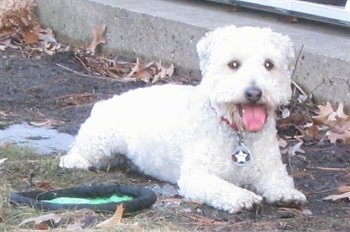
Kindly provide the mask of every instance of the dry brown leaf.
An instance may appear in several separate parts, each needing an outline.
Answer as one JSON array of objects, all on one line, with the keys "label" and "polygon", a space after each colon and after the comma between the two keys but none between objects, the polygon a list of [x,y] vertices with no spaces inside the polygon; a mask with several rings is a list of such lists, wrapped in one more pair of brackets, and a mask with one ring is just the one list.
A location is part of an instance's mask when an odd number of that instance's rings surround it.
[{"label": "dry brown leaf", "polygon": [[51,30],[49,29],[42,29],[34,13],[35,4],[35,0],[0,0],[0,50],[6,50],[7,48],[16,49],[22,49],[31,57],[39,57],[45,53],[51,55],[59,51],[67,51],[68,46],[63,46],[57,42]]},{"label": "dry brown leaf", "polygon": [[136,73],[135,73],[133,77],[134,77],[139,80],[144,80],[142,81],[148,82],[152,81],[152,80],[154,76],[152,69],[146,68],[147,69],[143,69]]},{"label": "dry brown leaf", "polygon": [[329,127],[330,130],[336,133],[344,133],[349,130],[350,130],[350,121],[349,119],[345,120],[337,117],[337,120],[335,121],[328,121],[325,125]]},{"label": "dry brown leaf", "polygon": [[284,148],[286,148],[288,145],[287,141],[284,139],[280,137],[278,137],[278,139],[279,147]]},{"label": "dry brown leaf", "polygon": [[50,182],[46,181],[39,181],[41,182],[36,182],[35,185],[38,189],[48,191],[48,190],[52,190],[55,188],[51,186]]},{"label": "dry brown leaf", "polygon": [[106,39],[104,38],[104,34],[106,29],[106,25],[101,25],[103,26],[97,26],[93,28],[92,28],[91,32],[92,34],[92,38],[90,43],[87,47],[86,50],[90,51],[93,55],[95,53],[96,47],[100,44],[106,43]]},{"label": "dry brown leaf", "polygon": [[156,73],[153,78],[151,82],[151,83],[155,83],[165,78],[169,78],[170,77],[174,74],[174,70],[175,68],[173,64],[172,64],[167,68],[163,66],[162,65],[161,61],[155,63],[156,67]]},{"label": "dry brown leaf", "polygon": [[337,143],[339,140],[346,144],[350,144],[350,131],[346,131],[343,133],[339,133],[331,131],[327,131],[326,134],[331,143]]},{"label": "dry brown leaf", "polygon": [[130,73],[126,76],[128,78],[134,76],[134,74],[140,71],[140,62],[138,58],[136,58],[136,62]]},{"label": "dry brown leaf", "polygon": [[299,21],[297,17],[293,16],[288,16],[286,17],[285,17],[284,21],[288,23],[298,23],[298,21]]},{"label": "dry brown leaf", "polygon": [[337,192],[341,193],[350,192],[350,186],[344,185],[340,185],[342,186],[337,187]]},{"label": "dry brown leaf", "polygon": [[324,124],[328,121],[332,120],[336,120],[336,115],[337,115],[329,101],[328,103],[327,101],[326,105],[319,105],[317,106],[319,110],[318,115],[313,117],[313,118],[317,123]]},{"label": "dry brown leaf", "polygon": [[34,222],[35,225],[38,225],[42,223],[51,221],[56,224],[60,222],[61,221],[61,217],[57,214],[53,213],[49,213],[49,214],[42,215],[37,217],[32,217],[24,220],[18,225],[19,227],[30,222]]},{"label": "dry brown leaf", "polygon": [[322,199],[326,200],[330,200],[335,201],[341,199],[346,199],[350,200],[350,192],[344,192],[346,193],[336,194],[330,195]]},{"label": "dry brown leaf", "polygon": [[305,125],[304,129],[305,133],[305,135],[306,135],[314,139],[320,139],[319,129],[318,128],[316,124],[317,123],[312,122],[311,124]]},{"label": "dry brown leaf", "polygon": [[151,82],[155,75],[157,71],[156,63],[152,61],[146,64],[147,65],[142,65],[139,60],[138,58],[134,67],[130,73],[127,77],[132,77],[138,80],[142,80],[146,82]]},{"label": "dry brown leaf", "polygon": [[173,64],[168,67],[162,66],[161,61],[156,62],[152,61],[147,63],[143,63],[138,57],[135,62],[130,62],[120,61],[113,59],[109,59],[102,56],[97,56],[84,50],[78,50],[75,55],[76,60],[84,67],[87,72],[95,75],[99,75],[119,79],[122,81],[130,81],[141,80],[148,83],[152,84],[162,79],[171,77],[174,73],[175,68]]},{"label": "dry brown leaf", "polygon": [[34,28],[35,32],[37,33],[39,37],[39,41],[43,43],[43,44],[50,43],[57,43],[57,42],[51,29],[49,28],[43,29],[38,25],[35,27]]},{"label": "dry brown leaf", "polygon": [[[326,135],[332,143],[336,143],[337,141],[341,141],[346,144],[350,144],[350,117],[344,113],[344,105],[341,103],[339,103],[336,112],[333,108],[329,101],[325,106],[320,105],[318,106],[319,110],[318,115],[313,118],[315,124],[320,125],[324,125],[328,127],[328,132],[327,130]],[[315,128],[310,128],[309,133],[312,134],[316,134]]]},{"label": "dry brown leaf", "polygon": [[34,32],[30,30],[23,30],[21,33],[21,35],[25,43],[29,45],[34,44],[38,42],[39,36]]},{"label": "dry brown leaf", "polygon": [[0,46],[3,48],[0,50],[5,50],[7,48],[16,49],[20,49],[21,47],[21,45],[19,44],[14,44],[12,38],[3,38],[5,39],[0,39]]},{"label": "dry brown leaf", "polygon": [[350,117],[344,113],[344,106],[342,102],[340,103],[339,103],[336,113],[337,113],[337,117],[341,118],[346,120],[347,119]]},{"label": "dry brown leaf", "polygon": [[55,127],[63,125],[64,123],[65,122],[53,119],[47,119],[43,121],[33,122],[35,121],[28,122],[29,125],[36,127],[44,127],[55,128]]},{"label": "dry brown leaf", "polygon": [[113,216],[110,218],[96,225],[97,228],[108,228],[115,227],[117,225],[121,224],[122,219],[124,211],[124,206],[125,205],[121,204],[119,205],[118,205],[116,210]]},{"label": "dry brown leaf", "polygon": [[33,0],[1,0],[0,3],[0,28],[3,29],[3,28],[16,27],[25,26],[29,27],[32,25],[37,24],[37,20],[34,15],[33,13],[35,5],[35,1]]}]

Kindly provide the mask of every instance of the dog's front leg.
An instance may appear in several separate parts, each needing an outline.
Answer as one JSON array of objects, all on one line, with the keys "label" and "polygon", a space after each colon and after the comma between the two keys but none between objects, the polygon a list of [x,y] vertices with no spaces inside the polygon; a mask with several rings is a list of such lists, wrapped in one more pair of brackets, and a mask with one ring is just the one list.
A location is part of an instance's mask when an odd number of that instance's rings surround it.
[{"label": "dog's front leg", "polygon": [[182,168],[180,177],[178,181],[178,185],[180,190],[180,194],[187,199],[200,203],[204,203],[219,209],[227,211],[231,213],[235,213],[245,208],[251,208],[254,204],[258,204],[262,201],[262,197],[252,192],[234,185],[224,180],[213,174],[210,174],[197,166],[190,168]]},{"label": "dog's front leg", "polygon": [[278,162],[278,165],[274,165],[274,170],[272,171],[266,172],[262,174],[260,179],[256,185],[258,192],[261,192],[264,197],[269,203],[278,202],[293,203],[302,204],[306,202],[307,200],[304,194],[299,191],[295,189],[293,179],[288,174],[284,164],[282,162]]}]

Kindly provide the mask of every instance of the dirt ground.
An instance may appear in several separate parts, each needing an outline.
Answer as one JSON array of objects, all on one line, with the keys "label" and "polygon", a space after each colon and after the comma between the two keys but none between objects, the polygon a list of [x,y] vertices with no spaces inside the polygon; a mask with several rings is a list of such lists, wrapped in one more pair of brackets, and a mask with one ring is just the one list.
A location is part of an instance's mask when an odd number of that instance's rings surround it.
[{"label": "dirt ground", "polygon": [[[168,220],[175,224],[180,224],[192,230],[213,231],[350,231],[350,206],[348,200],[328,201],[322,200],[326,196],[335,193],[338,186],[349,184],[350,166],[350,146],[338,145],[308,141],[302,147],[307,153],[284,159],[290,172],[294,177],[297,188],[305,193],[309,202],[302,207],[282,206],[264,204],[253,209],[236,214],[225,213],[204,205],[199,205],[183,201],[174,209],[176,213],[171,215],[164,209],[163,220]],[[20,51],[14,52],[2,52],[0,54],[0,119],[1,125],[25,121],[43,122],[52,125],[60,131],[75,134],[78,130],[80,125],[87,117],[94,102],[131,89],[146,86],[144,82],[121,82],[115,79],[80,75],[84,70],[74,61],[72,53],[67,52],[36,59],[25,58]],[[164,203],[164,208],[168,207],[166,203],[172,196],[159,196],[160,203]],[[145,181],[145,177],[132,174],[132,178],[140,182]],[[74,73],[57,65],[58,64],[78,72]],[[112,177],[106,174],[106,182]],[[147,179],[148,183],[157,181]],[[129,173],[124,173],[128,177]]]}]

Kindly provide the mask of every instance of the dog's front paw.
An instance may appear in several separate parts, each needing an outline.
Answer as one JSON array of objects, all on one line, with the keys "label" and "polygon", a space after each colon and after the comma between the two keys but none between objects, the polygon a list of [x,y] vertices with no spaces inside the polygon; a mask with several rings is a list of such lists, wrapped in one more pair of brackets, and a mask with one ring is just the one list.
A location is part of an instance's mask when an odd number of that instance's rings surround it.
[{"label": "dog's front paw", "polygon": [[269,203],[278,202],[290,203],[303,204],[307,202],[307,200],[304,194],[297,190],[293,188],[294,189],[275,189],[271,191],[267,192],[266,191],[263,195]]},{"label": "dog's front paw", "polygon": [[261,203],[263,199],[263,197],[254,193],[250,191],[244,191],[246,192],[243,197],[239,198],[238,201],[238,205],[242,206],[240,207],[242,208],[246,208],[248,209],[253,207],[253,206]]},{"label": "dog's front paw", "polygon": [[90,165],[89,164],[87,161],[79,157],[71,155],[64,155],[66,156],[62,156],[60,159],[59,167],[64,168],[73,168],[84,169],[88,169]]},{"label": "dog's front paw", "polygon": [[243,209],[249,209],[253,207],[254,205],[258,205],[262,203],[263,197],[252,192],[247,190],[243,190],[243,194],[237,197],[236,195],[235,200],[230,201],[230,204],[226,207],[223,209],[231,213],[236,213],[242,210]]}]

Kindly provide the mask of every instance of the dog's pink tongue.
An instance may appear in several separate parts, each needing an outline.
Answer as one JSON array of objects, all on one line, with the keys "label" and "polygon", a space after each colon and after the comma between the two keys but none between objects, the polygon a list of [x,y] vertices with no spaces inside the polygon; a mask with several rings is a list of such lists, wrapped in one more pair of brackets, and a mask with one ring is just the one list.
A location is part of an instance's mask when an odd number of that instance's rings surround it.
[{"label": "dog's pink tongue", "polygon": [[266,110],[263,106],[255,105],[244,105],[242,111],[242,117],[244,128],[249,131],[255,132],[261,130],[265,123],[267,114],[266,115]]}]

